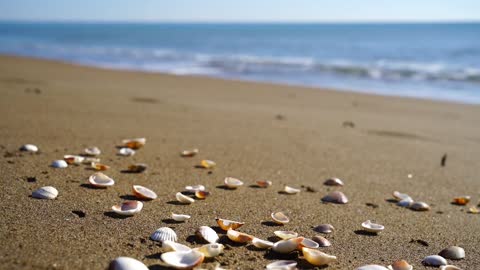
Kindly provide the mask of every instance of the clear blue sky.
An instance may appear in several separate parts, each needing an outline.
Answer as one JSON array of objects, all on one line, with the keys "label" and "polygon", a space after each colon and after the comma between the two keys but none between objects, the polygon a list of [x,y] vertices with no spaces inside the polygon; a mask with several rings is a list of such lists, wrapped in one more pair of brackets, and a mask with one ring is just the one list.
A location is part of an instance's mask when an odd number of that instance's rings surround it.
[{"label": "clear blue sky", "polygon": [[0,20],[45,20],[52,21],[63,20],[86,21],[172,21],[223,22],[228,21],[253,22],[306,22],[395,21],[480,21],[480,0],[169,0],[21,0],[0,0]]}]

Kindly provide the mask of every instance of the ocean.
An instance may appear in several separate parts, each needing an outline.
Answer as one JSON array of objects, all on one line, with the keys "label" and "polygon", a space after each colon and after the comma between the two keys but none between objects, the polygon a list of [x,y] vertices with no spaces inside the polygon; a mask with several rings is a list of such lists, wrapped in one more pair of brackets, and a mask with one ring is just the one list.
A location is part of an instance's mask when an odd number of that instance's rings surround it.
[{"label": "ocean", "polygon": [[480,104],[480,23],[428,24],[224,24],[128,23],[34,23],[0,22],[0,54],[36,57],[106,68],[136,70],[184,75],[197,75],[222,78],[330,88],[352,91]]}]

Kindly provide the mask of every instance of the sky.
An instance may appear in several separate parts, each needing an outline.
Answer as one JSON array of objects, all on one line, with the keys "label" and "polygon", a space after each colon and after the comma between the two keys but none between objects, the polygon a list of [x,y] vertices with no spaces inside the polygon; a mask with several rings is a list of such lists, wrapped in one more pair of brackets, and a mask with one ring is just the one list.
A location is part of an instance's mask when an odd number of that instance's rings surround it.
[{"label": "sky", "polygon": [[441,21],[480,21],[480,0],[169,0],[21,0],[0,0],[0,20],[55,21],[109,21],[162,22],[408,22]]}]

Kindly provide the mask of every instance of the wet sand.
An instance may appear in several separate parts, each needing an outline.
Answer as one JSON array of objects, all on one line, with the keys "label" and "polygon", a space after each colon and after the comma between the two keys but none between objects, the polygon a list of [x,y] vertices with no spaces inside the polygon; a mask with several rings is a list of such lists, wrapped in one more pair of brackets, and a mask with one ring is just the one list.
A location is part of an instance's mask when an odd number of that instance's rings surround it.
[{"label": "wet sand", "polygon": [[[110,261],[119,256],[129,256],[140,260],[152,269],[162,269],[159,245],[148,238],[158,227],[167,226],[176,230],[180,243],[199,246],[193,232],[201,225],[216,226],[215,217],[237,220],[247,223],[239,230],[264,239],[272,237],[275,229],[293,230],[306,237],[314,236],[313,226],[328,222],[337,229],[327,236],[333,246],[321,250],[338,257],[338,261],[325,269],[352,269],[365,264],[387,265],[398,259],[406,259],[417,269],[426,269],[421,263],[422,258],[451,245],[462,246],[467,254],[465,260],[449,262],[465,269],[480,269],[480,215],[466,214],[467,208],[450,204],[454,196],[472,195],[471,207],[480,200],[480,107],[476,106],[305,88],[134,72],[102,70],[46,61],[1,56],[0,61],[0,152],[2,218],[0,222],[0,269],[105,269]],[[85,183],[92,172],[85,165],[59,169],[49,167],[51,161],[62,158],[64,154],[79,154],[88,146],[98,146],[102,151],[101,160],[113,168],[105,172],[118,182],[106,190],[89,188]],[[298,253],[283,256],[232,243],[221,234],[221,242],[228,245],[223,255],[205,263],[204,267],[213,268],[216,261],[228,269],[262,269],[267,263],[280,258],[297,259]],[[145,203],[143,211],[130,218],[118,218],[111,213],[111,206],[131,197],[131,184],[144,185],[156,191],[159,199]],[[212,194],[208,199],[188,205],[176,205],[174,194],[190,184],[205,184]],[[429,203],[433,210],[426,212],[417,212],[402,208],[389,201],[394,190],[407,193],[415,199]],[[147,137],[147,144],[132,157],[116,156],[117,146],[123,138]],[[39,200],[28,197],[34,189],[47,185],[56,186],[60,195],[54,200]],[[342,190],[351,201],[345,205],[323,204],[321,198],[335,188]],[[368,219],[383,224],[386,230],[376,236],[364,235],[359,224]],[[284,211],[292,220],[282,227],[271,224],[269,216],[272,211]],[[226,175],[244,180],[245,186],[233,191],[220,188]],[[149,164],[148,170],[140,175],[120,172],[135,161]],[[39,154],[20,153],[16,150],[24,143],[34,143],[41,149]],[[328,177],[340,177],[346,184],[341,188],[326,187],[322,183]],[[214,160],[219,166],[212,171],[196,168],[202,158]],[[185,223],[172,223],[170,212],[189,214],[193,217]],[[285,184],[304,189],[299,195],[286,195],[279,193]],[[275,184],[267,190],[251,187],[257,179],[269,179]],[[179,151],[199,147],[200,154],[192,158],[180,158]],[[299,267],[303,269],[315,268],[299,258]],[[440,166],[441,156],[448,154],[445,167]],[[83,211],[86,217],[81,217],[71,211]],[[307,192],[306,187],[312,187],[316,192]]]}]

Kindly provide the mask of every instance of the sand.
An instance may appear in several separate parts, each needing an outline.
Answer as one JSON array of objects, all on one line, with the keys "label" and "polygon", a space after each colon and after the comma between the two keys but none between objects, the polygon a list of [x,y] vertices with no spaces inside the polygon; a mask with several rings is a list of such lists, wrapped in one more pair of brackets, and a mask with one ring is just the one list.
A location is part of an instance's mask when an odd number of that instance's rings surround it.
[{"label": "sand", "polygon": [[[181,243],[199,247],[193,231],[201,225],[216,226],[215,216],[247,223],[239,230],[264,239],[272,238],[274,230],[293,230],[306,237],[317,235],[311,227],[324,223],[331,223],[337,231],[326,236],[333,245],[322,250],[339,258],[326,269],[352,269],[365,264],[387,265],[398,259],[406,259],[417,269],[423,269],[421,259],[451,245],[463,246],[467,255],[463,261],[448,261],[465,269],[480,269],[480,215],[466,214],[467,208],[450,204],[455,195],[472,195],[470,206],[477,205],[480,194],[480,141],[480,106],[361,94],[346,92],[192,77],[97,69],[47,61],[0,56],[0,130],[1,172],[0,269],[105,269],[111,260],[119,256],[129,256],[140,260],[152,269],[164,269],[160,257],[161,247],[148,236],[159,227],[168,226],[176,231]],[[203,264],[212,270],[216,262],[229,269],[262,269],[267,263],[280,258],[298,259],[298,253],[280,256],[274,253],[232,243],[221,233],[221,240],[227,247],[223,255]],[[89,188],[85,183],[93,172],[83,165],[60,169],[49,168],[50,163],[66,154],[79,154],[88,146],[97,146],[102,150],[101,161],[113,167],[105,172],[118,182],[106,190]],[[144,185],[156,191],[160,198],[145,203],[143,211],[131,218],[118,218],[111,214],[111,206],[131,198],[131,184]],[[175,204],[175,194],[189,184],[205,184],[212,194],[208,199],[188,205]],[[431,204],[432,211],[418,212],[396,206],[391,200],[394,189]],[[147,144],[132,157],[116,156],[117,146],[123,138],[147,137]],[[38,200],[30,197],[31,191],[46,185],[56,186],[60,195],[54,200]],[[320,198],[336,188],[343,191],[351,201],[345,205],[323,204]],[[383,224],[386,229],[376,237],[360,233],[360,224],[367,219]],[[269,216],[273,211],[284,211],[292,220],[284,227],[272,226]],[[245,180],[245,186],[233,191],[220,188],[226,175]],[[120,171],[136,161],[149,164],[148,170],[140,174],[127,174]],[[20,153],[16,150],[24,143],[34,143],[41,149],[39,154]],[[328,177],[340,177],[346,184],[341,189],[322,185]],[[170,212],[189,214],[193,217],[185,223],[171,223]],[[219,166],[211,171],[194,167],[203,159],[215,160]],[[274,184],[268,190],[251,187],[258,179],[270,179]],[[194,158],[180,158],[179,151],[199,147],[200,153]],[[285,184],[303,189],[299,195],[287,195],[280,192]],[[299,269],[315,268],[299,258]],[[448,153],[445,167],[440,167],[440,158]],[[80,217],[71,211],[83,211],[86,217]],[[312,187],[316,192],[307,192],[306,187]],[[354,126],[342,124],[349,120]]]}]

